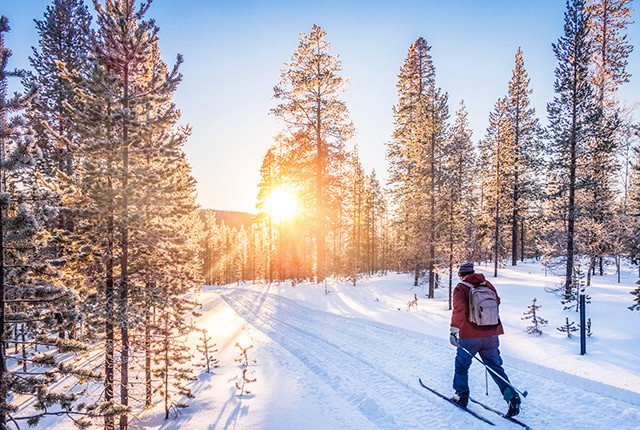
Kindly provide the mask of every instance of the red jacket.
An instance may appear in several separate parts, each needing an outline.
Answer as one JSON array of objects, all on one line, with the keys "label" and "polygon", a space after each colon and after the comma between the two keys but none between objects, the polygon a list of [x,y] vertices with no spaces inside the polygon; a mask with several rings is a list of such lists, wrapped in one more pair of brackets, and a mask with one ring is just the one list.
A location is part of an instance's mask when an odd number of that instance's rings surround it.
[{"label": "red jacket", "polygon": [[[469,310],[469,287],[459,282],[453,292],[453,310],[451,320],[451,326],[456,327],[460,329],[459,338],[474,338],[501,335],[505,332],[500,321],[497,326],[483,327],[470,322],[468,318]],[[477,285],[483,282],[496,293],[498,304],[500,303],[500,299],[495,288],[490,282],[486,280],[484,275],[479,273],[475,273],[466,276],[462,279],[466,282]]]}]

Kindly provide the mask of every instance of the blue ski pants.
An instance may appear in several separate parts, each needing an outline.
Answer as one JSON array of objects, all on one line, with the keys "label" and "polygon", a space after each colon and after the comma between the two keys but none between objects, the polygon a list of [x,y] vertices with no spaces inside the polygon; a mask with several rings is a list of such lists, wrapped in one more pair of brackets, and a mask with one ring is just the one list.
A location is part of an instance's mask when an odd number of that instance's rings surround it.
[{"label": "blue ski pants", "polygon": [[[456,393],[469,392],[468,371],[472,362],[472,356],[479,354],[483,362],[490,368],[507,381],[509,380],[502,366],[502,361],[499,350],[499,343],[498,336],[491,336],[487,337],[459,339],[455,363],[455,370],[453,383],[453,387]],[[517,395],[514,389],[490,370],[489,373],[499,388],[504,399],[508,402]]]}]

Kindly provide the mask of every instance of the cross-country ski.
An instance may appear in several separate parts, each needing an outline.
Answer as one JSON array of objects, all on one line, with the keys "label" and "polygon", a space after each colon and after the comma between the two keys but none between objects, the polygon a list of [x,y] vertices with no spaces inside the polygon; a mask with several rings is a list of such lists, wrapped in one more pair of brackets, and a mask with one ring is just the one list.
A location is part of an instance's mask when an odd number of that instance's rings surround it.
[{"label": "cross-country ski", "polygon": [[419,384],[424,388],[446,401],[447,401],[458,408],[468,413],[482,421],[493,426],[495,425],[493,422],[467,407],[462,406],[443,394],[428,386],[419,378]]},{"label": "cross-country ski", "polygon": [[487,410],[492,412],[502,417],[503,418],[521,426],[522,427],[527,430],[534,430],[530,426],[513,417],[508,416],[504,413],[477,400],[472,397],[468,398],[471,402],[480,406]]}]

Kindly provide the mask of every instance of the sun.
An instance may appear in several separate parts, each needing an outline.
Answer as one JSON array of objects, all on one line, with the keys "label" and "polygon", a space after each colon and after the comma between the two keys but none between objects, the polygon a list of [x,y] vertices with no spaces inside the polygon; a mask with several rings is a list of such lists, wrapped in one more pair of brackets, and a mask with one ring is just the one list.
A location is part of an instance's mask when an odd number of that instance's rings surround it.
[{"label": "sun", "polygon": [[291,219],[297,214],[299,206],[295,192],[290,187],[282,185],[275,188],[271,191],[267,199],[266,204],[267,210],[273,220],[278,221],[285,221]]}]

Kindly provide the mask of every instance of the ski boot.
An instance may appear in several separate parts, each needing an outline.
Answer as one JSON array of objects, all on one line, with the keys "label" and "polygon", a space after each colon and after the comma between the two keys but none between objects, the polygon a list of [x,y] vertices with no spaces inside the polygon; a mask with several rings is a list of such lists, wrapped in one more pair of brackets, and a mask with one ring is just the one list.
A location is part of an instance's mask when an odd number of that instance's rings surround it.
[{"label": "ski boot", "polygon": [[506,415],[509,417],[513,417],[519,414],[520,410],[520,406],[521,400],[518,396],[511,398],[509,402],[509,407]]},{"label": "ski boot", "polygon": [[466,392],[456,393],[451,399],[451,401],[465,408],[467,407],[469,399],[469,393],[467,390]]}]

